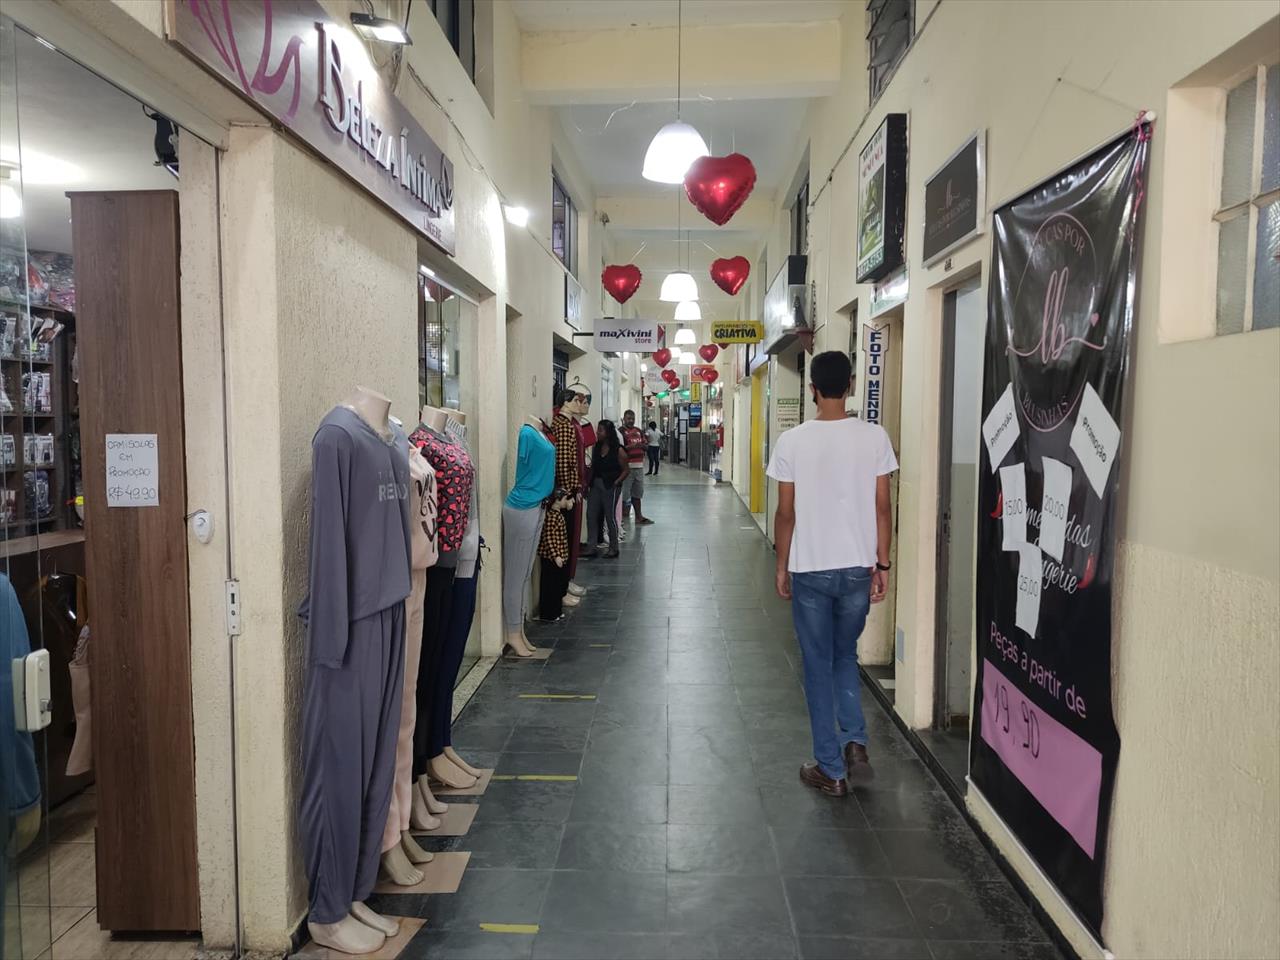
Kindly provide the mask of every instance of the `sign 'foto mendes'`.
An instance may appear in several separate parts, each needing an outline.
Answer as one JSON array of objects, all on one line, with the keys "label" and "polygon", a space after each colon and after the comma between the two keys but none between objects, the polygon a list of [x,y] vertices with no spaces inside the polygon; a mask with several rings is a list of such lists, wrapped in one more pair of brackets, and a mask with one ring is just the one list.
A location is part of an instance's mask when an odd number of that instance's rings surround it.
[{"label": "sign 'foto mendes'", "polygon": [[712,323],[710,340],[718,344],[751,344],[758,343],[764,338],[763,325],[757,321],[732,321]]}]

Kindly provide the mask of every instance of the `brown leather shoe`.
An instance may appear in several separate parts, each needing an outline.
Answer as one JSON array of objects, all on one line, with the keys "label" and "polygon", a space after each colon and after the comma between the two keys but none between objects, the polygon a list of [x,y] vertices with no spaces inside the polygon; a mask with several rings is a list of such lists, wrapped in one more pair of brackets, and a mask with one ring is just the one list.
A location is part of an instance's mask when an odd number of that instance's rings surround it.
[{"label": "brown leather shoe", "polygon": [[836,780],[829,777],[820,769],[817,763],[805,763],[800,769],[799,775],[801,782],[833,797],[845,797],[849,791],[845,779]]},{"label": "brown leather shoe", "polygon": [[875,777],[874,770],[870,764],[867,748],[863,745],[851,742],[845,746],[844,753],[847,771],[847,777],[850,783],[857,785],[864,785],[873,781]]}]

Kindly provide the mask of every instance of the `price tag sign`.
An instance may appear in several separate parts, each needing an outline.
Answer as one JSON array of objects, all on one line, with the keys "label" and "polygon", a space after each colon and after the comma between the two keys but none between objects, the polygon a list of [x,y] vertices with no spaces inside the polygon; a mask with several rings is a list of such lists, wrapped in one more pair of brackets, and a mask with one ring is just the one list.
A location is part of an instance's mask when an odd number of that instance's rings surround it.
[{"label": "price tag sign", "polygon": [[158,437],[154,434],[106,434],[106,497],[108,507],[150,507],[159,505]]}]

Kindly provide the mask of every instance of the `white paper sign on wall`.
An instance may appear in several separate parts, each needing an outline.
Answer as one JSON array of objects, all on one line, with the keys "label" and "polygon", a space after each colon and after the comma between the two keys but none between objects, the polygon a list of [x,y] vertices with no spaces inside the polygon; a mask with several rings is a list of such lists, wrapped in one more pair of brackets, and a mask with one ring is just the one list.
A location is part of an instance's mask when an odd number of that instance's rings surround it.
[{"label": "white paper sign on wall", "polygon": [[1079,412],[1070,439],[1070,446],[1079,459],[1091,486],[1099,498],[1103,496],[1110,470],[1118,449],[1121,435],[1120,429],[1108,412],[1104,403],[1090,384],[1086,384]]},{"label": "white paper sign on wall", "polygon": [[1020,555],[1017,582],[1015,625],[1034,638],[1037,630],[1041,598],[1043,567],[1042,551],[1037,545],[1023,544],[1018,547]]},{"label": "white paper sign on wall", "polygon": [[1062,562],[1072,486],[1072,468],[1055,459],[1043,457],[1043,486],[1039,544],[1043,552]]},{"label": "white paper sign on wall", "polygon": [[108,507],[147,507],[159,505],[158,439],[156,434],[106,434],[106,494]]},{"label": "white paper sign on wall", "polygon": [[1016,550],[1027,541],[1026,481],[1024,464],[1019,463],[999,468],[1003,508],[1002,541],[1002,549],[1006,551]]},{"label": "white paper sign on wall", "polygon": [[995,471],[1012,448],[1020,433],[1020,427],[1011,383],[993,406],[982,426],[982,433],[988,449],[991,471]]}]

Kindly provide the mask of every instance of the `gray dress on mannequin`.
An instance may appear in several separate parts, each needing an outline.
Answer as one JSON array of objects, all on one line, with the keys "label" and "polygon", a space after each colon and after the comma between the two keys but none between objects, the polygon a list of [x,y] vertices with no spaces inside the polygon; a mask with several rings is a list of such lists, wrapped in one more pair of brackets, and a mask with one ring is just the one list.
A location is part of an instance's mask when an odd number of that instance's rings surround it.
[{"label": "gray dress on mannequin", "polygon": [[403,686],[404,600],[410,594],[409,475],[406,438],[398,428],[386,441],[352,410],[338,406],[324,418],[313,440],[313,461],[309,592],[299,611],[308,631],[303,723],[303,783],[300,820],[310,891],[310,922],[330,925],[346,918],[352,903],[367,899],[376,880],[393,782]]}]

